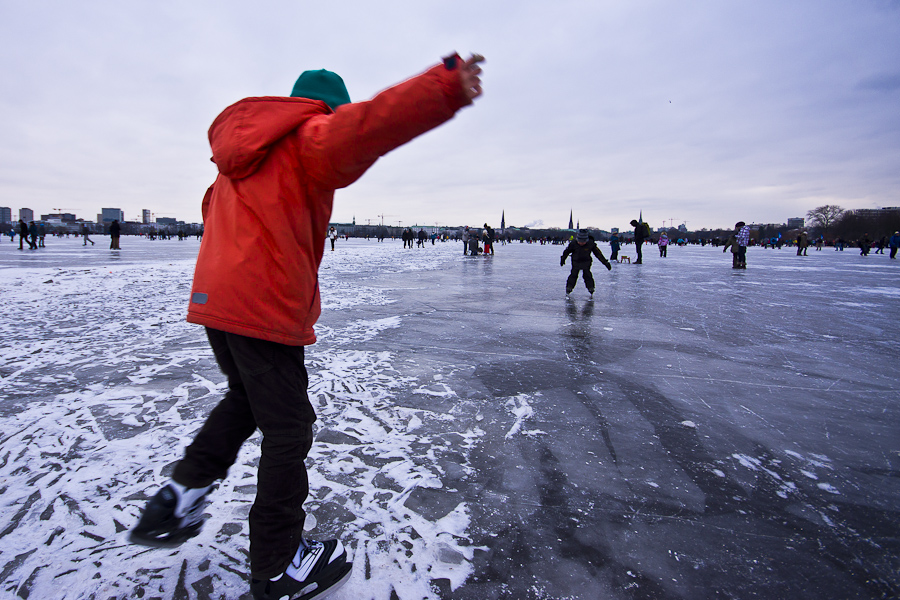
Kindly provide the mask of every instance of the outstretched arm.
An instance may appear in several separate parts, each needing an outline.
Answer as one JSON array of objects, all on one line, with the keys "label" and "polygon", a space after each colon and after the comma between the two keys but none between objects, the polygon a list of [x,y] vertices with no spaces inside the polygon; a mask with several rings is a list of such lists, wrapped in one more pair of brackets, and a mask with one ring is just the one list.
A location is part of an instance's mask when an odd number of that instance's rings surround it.
[{"label": "outstretched arm", "polygon": [[312,118],[298,133],[302,138],[303,161],[309,175],[326,187],[337,189],[352,184],[381,156],[451,119],[458,110],[470,104],[483,93],[480,79],[482,56],[474,55],[464,61],[456,54],[421,74],[383,91],[370,100],[341,106],[332,114],[324,114]]},{"label": "outstretched arm", "polygon": [[597,257],[600,262],[609,270],[611,270],[611,265],[609,261],[605,257],[600,249],[595,244],[592,249],[593,254]]},{"label": "outstretched arm", "polygon": [[567,258],[572,252],[573,250],[570,242],[565,249],[560,260],[561,267],[562,266],[564,266]]}]

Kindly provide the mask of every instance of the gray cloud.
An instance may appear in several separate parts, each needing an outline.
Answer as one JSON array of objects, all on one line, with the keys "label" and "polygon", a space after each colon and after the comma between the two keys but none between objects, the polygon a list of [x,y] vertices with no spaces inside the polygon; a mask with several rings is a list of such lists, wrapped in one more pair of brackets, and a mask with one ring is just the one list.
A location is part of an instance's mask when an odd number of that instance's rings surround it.
[{"label": "gray cloud", "polygon": [[861,90],[889,93],[900,90],[900,72],[896,73],[884,73],[868,77],[863,79],[857,84],[857,88]]}]

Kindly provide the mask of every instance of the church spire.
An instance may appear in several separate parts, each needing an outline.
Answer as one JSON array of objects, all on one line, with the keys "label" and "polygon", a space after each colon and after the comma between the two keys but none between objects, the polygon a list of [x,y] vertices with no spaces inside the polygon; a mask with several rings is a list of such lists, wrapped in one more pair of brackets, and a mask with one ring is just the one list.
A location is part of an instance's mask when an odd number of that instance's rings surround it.
[{"label": "church spire", "polygon": [[571,208],[570,211],[570,216],[568,225],[568,229],[573,229],[573,214]]}]

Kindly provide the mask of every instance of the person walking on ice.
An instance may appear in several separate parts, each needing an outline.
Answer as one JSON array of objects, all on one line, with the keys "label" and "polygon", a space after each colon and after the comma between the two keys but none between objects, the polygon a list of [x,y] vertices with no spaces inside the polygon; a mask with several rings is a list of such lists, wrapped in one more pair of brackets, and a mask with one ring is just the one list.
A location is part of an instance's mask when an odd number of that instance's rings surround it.
[{"label": "person walking on ice", "polygon": [[634,264],[642,264],[642,250],[645,240],[649,238],[650,236],[649,226],[645,222],[637,220],[633,220],[629,223],[634,227],[634,243],[635,243],[637,259]]},{"label": "person walking on ice", "polygon": [[732,253],[732,268],[737,269],[741,268],[739,254],[739,248],[736,233],[732,233],[723,247],[723,254],[730,248]]},{"label": "person walking on ice", "polygon": [[121,228],[118,220],[113,220],[110,225],[109,230],[111,241],[110,249],[120,250],[120,236]]},{"label": "person walking on ice", "polygon": [[27,240],[31,250],[33,250],[38,248],[37,240],[38,236],[38,230],[37,226],[34,221],[29,221],[28,232],[29,236]]},{"label": "person walking on ice", "polygon": [[659,238],[657,243],[659,248],[660,257],[667,257],[667,248],[669,244],[669,239],[666,232],[662,232]]},{"label": "person walking on ice", "polygon": [[494,230],[485,222],[484,227],[482,234],[483,244],[484,249],[483,251],[485,256],[492,255],[494,254],[493,245],[495,237]]},{"label": "person walking on ice", "polygon": [[328,237],[330,241],[331,247],[331,251],[335,251],[335,244],[338,234],[336,229],[333,225],[328,232]]},{"label": "person walking on ice", "polygon": [[381,156],[444,123],[482,94],[480,55],[464,60],[454,53],[423,73],[379,93],[369,101],[352,103],[342,78],[326,69],[301,73],[289,97],[249,97],[228,107],[215,119],[208,133],[218,174],[201,203],[205,232],[196,263],[187,320],[205,327],[216,361],[228,379],[228,390],[177,463],[170,479],[148,502],[130,536],[132,543],[174,548],[200,532],[206,498],[234,462],[243,443],[259,428],[262,433],[256,497],[249,514],[250,591],[256,600],[301,597],[305,600],[324,596],[348,579],[352,567],[340,540],[314,541],[303,539],[304,503],[309,491],[305,461],[313,441],[314,410],[307,395],[308,377],[304,362],[304,347],[316,341],[313,327],[321,311],[317,276],[336,189],[347,187],[362,176]]},{"label": "person walking on ice", "polygon": [[809,245],[808,238],[808,233],[802,230],[797,239],[797,256],[807,256],[807,249]]},{"label": "person walking on ice", "polygon": [[19,236],[20,244],[19,249],[22,250],[24,249],[24,244],[27,240],[29,234],[29,230],[28,226],[23,219],[20,218],[18,222],[19,232]]},{"label": "person walking on ice", "polygon": [[578,230],[574,240],[570,242],[564,251],[560,261],[561,266],[565,266],[566,260],[570,254],[572,258],[571,271],[566,283],[566,297],[573,291],[578,279],[579,272],[581,272],[585,285],[592,297],[595,290],[595,282],[591,271],[592,259],[592,253],[608,270],[612,270],[611,264],[604,256],[594,241],[588,234],[586,230]]},{"label": "person walking on ice", "polygon": [[750,242],[750,227],[742,221],[736,222],[734,235],[737,245],[737,260],[738,268],[742,269],[746,269],[746,252]]},{"label": "person walking on ice", "polygon": [[619,238],[617,234],[613,233],[610,238],[610,247],[611,255],[609,261],[614,262],[618,260],[618,254],[620,247],[620,243]]}]

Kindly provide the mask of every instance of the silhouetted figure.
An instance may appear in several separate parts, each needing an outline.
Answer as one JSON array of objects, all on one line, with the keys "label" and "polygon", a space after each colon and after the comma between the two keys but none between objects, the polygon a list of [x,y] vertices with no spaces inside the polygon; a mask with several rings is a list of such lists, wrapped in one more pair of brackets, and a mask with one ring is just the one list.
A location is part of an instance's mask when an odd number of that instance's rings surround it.
[{"label": "silhouetted figure", "polygon": [[28,225],[21,219],[19,219],[18,224],[19,229],[20,245],[19,249],[22,250],[24,249],[24,244],[27,239],[29,234],[28,229]]},{"label": "silhouetted figure", "polygon": [[110,249],[119,250],[120,248],[119,244],[120,234],[120,225],[118,220],[113,220],[109,228],[111,241]]},{"label": "silhouetted figure", "polygon": [[637,220],[633,220],[629,223],[634,227],[634,241],[636,248],[637,259],[634,264],[642,264],[642,248],[645,241],[649,236],[648,226],[644,223]]},{"label": "silhouetted figure", "polygon": [[38,234],[38,230],[37,226],[34,221],[30,221],[28,229],[28,241],[30,249],[34,250],[38,248],[37,241]]}]

